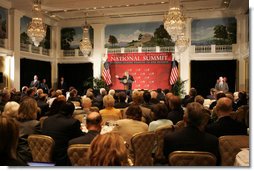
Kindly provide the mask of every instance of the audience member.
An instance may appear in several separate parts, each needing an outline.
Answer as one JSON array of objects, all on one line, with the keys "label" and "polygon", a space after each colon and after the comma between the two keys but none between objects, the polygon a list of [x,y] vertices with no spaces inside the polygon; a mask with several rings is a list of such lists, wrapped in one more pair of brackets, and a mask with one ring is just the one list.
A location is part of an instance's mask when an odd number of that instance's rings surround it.
[{"label": "audience member", "polygon": [[167,119],[168,115],[168,111],[166,106],[165,105],[165,104],[158,103],[158,104],[153,105],[152,110],[154,114],[155,121],[152,121],[149,125],[149,129],[147,130],[151,131],[155,131],[158,128],[160,127],[173,125],[173,122],[172,121]]},{"label": "audience member", "polygon": [[210,91],[210,96],[209,94],[206,98],[211,100],[215,100],[216,98],[216,89],[215,88],[211,88]]},{"label": "audience member", "polygon": [[11,96],[10,91],[8,89],[4,89],[1,94],[0,109],[0,113],[3,112],[5,104],[10,100]]},{"label": "audience member", "polygon": [[156,91],[152,91],[150,92],[151,96],[150,103],[153,104],[157,104],[161,102],[157,99],[158,97],[158,93]]},{"label": "audience member", "polygon": [[27,139],[29,135],[34,134],[40,134],[40,122],[35,119],[37,119],[37,115],[38,109],[37,103],[33,98],[29,97],[26,97],[20,104],[20,106],[18,111],[17,120],[19,127],[19,137],[18,152],[18,156],[22,161],[27,162],[32,161],[32,157],[31,152],[28,145]]},{"label": "audience member", "polygon": [[181,100],[179,96],[178,96],[173,95],[169,97],[169,102],[170,100],[169,106],[170,112],[168,114],[168,119],[172,121],[174,123],[172,124],[176,124],[179,121],[183,120],[184,111],[182,107],[181,106]]},{"label": "audience member", "polygon": [[151,109],[152,108],[151,97],[151,93],[149,91],[145,91],[143,94],[143,99],[144,101],[142,105],[141,106]]},{"label": "audience member", "polygon": [[18,160],[17,158],[17,154],[16,154],[18,142],[19,135],[19,131],[18,126],[14,120],[14,119],[4,116],[0,116],[0,166],[23,166],[27,165],[25,163]]},{"label": "audience member", "polygon": [[73,139],[69,141],[69,145],[74,144],[90,144],[93,139],[98,135],[99,135],[102,127],[102,119],[101,115],[97,112],[91,112],[93,113],[89,113],[86,118],[86,127],[88,131],[88,132],[81,136]]},{"label": "audience member", "polygon": [[80,122],[72,117],[73,112],[75,108],[74,104],[70,102],[66,102],[61,108],[59,113],[54,115],[50,116],[44,120],[42,127],[42,133],[49,136],[53,138],[55,142],[55,146],[53,152],[53,162],[55,162],[57,166],[63,166],[70,165],[70,163],[69,159],[67,155],[68,144],[69,140],[80,136],[83,135],[83,134],[80,128]]},{"label": "audience member", "polygon": [[188,95],[186,95],[184,99],[183,98],[182,103],[183,107],[186,107],[188,103],[194,102],[194,99],[197,95],[197,90],[195,88],[191,88]]},{"label": "audience member", "polygon": [[[134,90],[132,94],[132,100],[133,100],[131,104],[139,105],[140,109],[141,107],[142,113],[142,121],[146,123],[147,125],[151,124],[149,123],[154,120],[153,111],[152,113],[151,109],[147,108],[142,106],[143,102],[143,96],[142,92],[138,91],[136,91]],[[128,109],[127,107],[123,112],[123,118],[126,118],[126,112]]]},{"label": "audience member", "polygon": [[115,108],[114,107],[115,100],[114,99],[111,95],[107,95],[103,97],[103,104],[105,108],[105,109],[100,110],[99,112],[102,116],[103,120],[104,123],[109,120],[117,120],[122,119],[122,115],[120,110]]},{"label": "audience member", "polygon": [[18,103],[14,101],[9,101],[11,102],[7,102],[4,108],[4,110],[2,114],[4,116],[10,117],[11,118],[15,118],[16,120],[18,113],[19,107],[20,107],[19,103]]},{"label": "audience member", "polygon": [[248,104],[247,93],[244,91],[240,91],[238,94],[238,98],[235,102],[236,104],[236,108],[238,108],[243,105],[247,105]]},{"label": "audience member", "polygon": [[114,107],[117,108],[121,109],[124,108],[128,107],[129,105],[130,104],[126,103],[126,99],[127,97],[125,92],[123,91],[122,91],[118,93],[118,97],[119,101],[115,103]]},{"label": "audience member", "polygon": [[159,88],[156,90],[158,94],[157,97],[158,101],[165,101],[165,94],[163,93],[161,88]]},{"label": "audience member", "polygon": [[101,88],[100,91],[100,92],[96,97],[94,100],[94,104],[93,102],[94,106],[95,106],[99,108],[100,110],[103,109],[103,98],[106,94],[107,96],[107,90],[106,92],[105,88]]},{"label": "audience member", "polygon": [[174,151],[205,151],[213,153],[216,156],[218,164],[220,160],[219,153],[218,139],[215,136],[202,131],[202,124],[204,123],[204,119],[206,118],[203,112],[203,106],[198,103],[194,102],[187,104],[185,115],[184,113],[184,121],[186,125],[187,126],[183,128],[178,131],[171,133],[166,134],[165,138],[164,139],[164,154],[167,159],[169,155],[169,154]]},{"label": "audience member", "polygon": [[237,121],[232,119],[230,115],[232,111],[232,100],[226,97],[223,97],[218,100],[218,101],[215,108],[218,116],[218,120],[215,122],[208,125],[207,124],[206,130],[207,132],[212,134],[218,137],[226,135],[247,135],[247,129],[245,125]]},{"label": "audience member", "polygon": [[37,121],[38,120],[42,117],[46,115],[46,114],[49,110],[49,105],[47,102],[46,104],[47,94],[43,93],[39,95],[37,102],[38,107],[40,108],[40,112],[37,117]]},{"label": "audience member", "polygon": [[212,102],[209,107],[210,110],[214,110],[213,109],[216,105],[218,100],[223,97],[226,97],[225,93],[221,92],[217,92],[216,97],[216,101]]},{"label": "audience member", "polygon": [[142,111],[139,105],[133,104],[129,106],[126,112],[127,119],[123,119],[116,121],[116,125],[118,125],[113,128],[113,131],[115,131],[119,133],[124,139],[128,145],[131,158],[133,158],[133,153],[130,141],[133,135],[137,133],[144,132],[148,131],[148,125],[145,123],[141,121],[142,117]]},{"label": "audience member", "polygon": [[115,133],[107,133],[102,135],[98,135],[92,142],[89,151],[90,166],[127,166],[128,164],[127,149],[125,145],[124,140],[122,137]]}]

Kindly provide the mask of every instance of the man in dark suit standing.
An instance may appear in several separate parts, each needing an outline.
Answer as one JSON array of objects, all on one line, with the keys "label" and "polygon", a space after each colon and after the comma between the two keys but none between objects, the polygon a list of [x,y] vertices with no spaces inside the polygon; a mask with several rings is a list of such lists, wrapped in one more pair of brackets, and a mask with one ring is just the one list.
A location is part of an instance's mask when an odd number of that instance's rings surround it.
[{"label": "man in dark suit standing", "polygon": [[40,85],[40,81],[38,80],[38,76],[36,75],[34,75],[34,79],[35,80],[31,81],[30,86],[30,88],[36,87],[38,89]]},{"label": "man in dark suit standing", "polygon": [[128,71],[125,71],[124,76],[122,77],[118,77],[120,76],[116,75],[116,79],[117,77],[124,86],[124,89],[127,91],[131,91],[132,89],[132,84],[134,81],[134,79],[132,75],[130,75]]},{"label": "man in dark suit standing", "polygon": [[68,91],[67,89],[67,85],[63,76],[59,79],[61,80],[58,82],[58,89],[62,90],[64,94]]},{"label": "man in dark suit standing", "polygon": [[205,121],[205,117],[206,117],[203,110],[204,110],[202,105],[196,102],[193,102],[188,104],[186,108],[186,112],[184,115],[184,121],[186,125],[184,128],[182,128],[178,131],[171,133],[166,134],[165,138],[164,139],[164,155],[167,159],[171,152],[180,150],[181,151],[204,151],[209,152],[215,155],[217,159],[217,163],[218,162],[220,161],[218,140],[215,136],[210,134],[203,131],[203,125]]}]

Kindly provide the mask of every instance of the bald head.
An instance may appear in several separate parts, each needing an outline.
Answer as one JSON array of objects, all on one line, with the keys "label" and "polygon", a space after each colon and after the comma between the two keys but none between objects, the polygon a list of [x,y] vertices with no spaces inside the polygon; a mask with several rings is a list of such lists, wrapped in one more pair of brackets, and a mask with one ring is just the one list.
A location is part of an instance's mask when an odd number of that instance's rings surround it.
[{"label": "bald head", "polygon": [[221,98],[217,101],[216,108],[219,118],[221,116],[231,115],[230,114],[232,111],[232,100],[230,98],[226,97],[223,97]]},{"label": "bald head", "polygon": [[102,121],[102,119],[101,115],[97,112],[92,112],[87,115],[86,123],[88,127],[91,126],[100,126]]}]

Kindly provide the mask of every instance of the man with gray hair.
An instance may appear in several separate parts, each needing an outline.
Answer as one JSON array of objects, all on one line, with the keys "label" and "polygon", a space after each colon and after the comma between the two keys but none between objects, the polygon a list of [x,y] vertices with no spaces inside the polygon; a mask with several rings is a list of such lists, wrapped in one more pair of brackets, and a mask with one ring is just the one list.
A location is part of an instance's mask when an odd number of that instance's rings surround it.
[{"label": "man with gray hair", "polygon": [[231,115],[233,109],[232,106],[232,100],[227,97],[223,97],[218,100],[215,108],[217,113],[218,119],[217,121],[208,125],[207,124],[206,130],[207,132],[212,134],[218,137],[226,135],[247,135],[247,127],[243,124],[237,121],[232,119],[230,115]]},{"label": "man with gray hair", "polygon": [[203,131],[203,126],[205,118],[206,120],[206,115],[205,115],[203,106],[200,104],[196,102],[192,102],[187,105],[186,110],[184,116],[184,121],[186,126],[178,131],[171,133],[166,134],[164,138],[164,155],[167,159],[169,155],[169,154],[174,151],[204,151],[209,152],[215,155],[217,159],[217,162],[219,162],[219,153],[218,138],[213,135],[207,133]]}]

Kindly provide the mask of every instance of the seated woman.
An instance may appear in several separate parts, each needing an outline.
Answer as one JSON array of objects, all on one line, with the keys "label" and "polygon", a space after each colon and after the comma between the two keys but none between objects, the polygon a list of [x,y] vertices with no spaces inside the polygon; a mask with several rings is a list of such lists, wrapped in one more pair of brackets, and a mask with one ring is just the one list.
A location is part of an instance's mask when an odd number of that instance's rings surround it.
[{"label": "seated woman", "polygon": [[93,166],[126,166],[128,162],[127,157],[127,150],[125,145],[124,140],[120,135],[110,132],[112,133],[107,133],[102,135],[98,135],[91,143],[90,150],[89,148],[89,153],[90,165]]},{"label": "seated woman", "polygon": [[167,119],[168,115],[168,111],[166,106],[164,105],[166,104],[159,103],[154,105],[153,104],[152,109],[153,113],[154,111],[155,121],[152,121],[149,125],[149,129],[147,130],[151,131],[155,131],[158,128],[160,127],[173,125],[173,122],[171,120]]},{"label": "seated woman", "polygon": [[133,135],[137,133],[144,132],[148,131],[148,125],[145,123],[141,121],[142,117],[142,111],[139,105],[137,105],[133,104],[129,106],[126,112],[127,118],[128,119],[124,119],[116,121],[116,125],[112,131],[118,132],[124,139],[129,147],[129,151],[131,157],[133,152],[130,141]]},{"label": "seated woman", "polygon": [[18,143],[19,133],[18,125],[16,123],[12,118],[4,116],[0,116],[0,166],[25,166],[25,163],[21,162],[22,161],[17,160],[17,157],[16,152]]},{"label": "seated woman", "polygon": [[120,110],[115,108],[114,107],[115,101],[113,97],[114,96],[108,95],[107,95],[103,97],[103,104],[105,108],[105,109],[100,110],[99,112],[102,116],[103,120],[104,123],[108,121],[113,120],[115,121],[116,120],[122,119],[122,115]]}]

